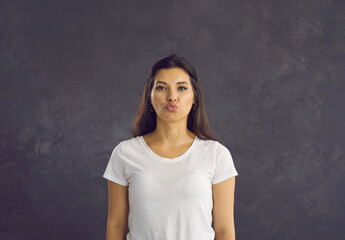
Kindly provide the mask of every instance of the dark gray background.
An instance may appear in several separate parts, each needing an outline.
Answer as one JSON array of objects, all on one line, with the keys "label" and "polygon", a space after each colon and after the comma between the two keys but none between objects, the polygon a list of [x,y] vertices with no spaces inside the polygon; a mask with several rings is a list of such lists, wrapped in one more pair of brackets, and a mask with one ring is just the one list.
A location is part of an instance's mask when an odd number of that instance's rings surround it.
[{"label": "dark gray background", "polygon": [[105,239],[107,215],[107,181],[102,176],[112,150],[120,141],[130,138],[129,123],[133,117],[142,92],[149,69],[155,61],[173,52],[185,57],[196,67],[205,95],[206,107],[212,128],[231,152],[239,175],[236,179],[235,208],[236,239],[274,240],[345,239],[344,184],[345,180],[344,151],[345,30],[345,1],[328,0],[262,1],[100,1],[45,1],[24,1],[2,0],[0,4],[0,57],[1,99],[0,140],[1,145],[0,239]]}]

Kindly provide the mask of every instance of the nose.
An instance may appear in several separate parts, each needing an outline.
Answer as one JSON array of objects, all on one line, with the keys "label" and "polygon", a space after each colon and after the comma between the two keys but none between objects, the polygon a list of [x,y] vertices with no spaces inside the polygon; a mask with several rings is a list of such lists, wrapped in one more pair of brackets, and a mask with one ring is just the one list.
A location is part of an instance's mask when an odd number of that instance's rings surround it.
[{"label": "nose", "polygon": [[167,101],[170,102],[175,102],[177,100],[176,97],[175,93],[172,91],[171,90],[167,96]]},{"label": "nose", "polygon": [[175,102],[176,100],[176,98],[170,98],[169,96],[168,101],[171,102]]}]

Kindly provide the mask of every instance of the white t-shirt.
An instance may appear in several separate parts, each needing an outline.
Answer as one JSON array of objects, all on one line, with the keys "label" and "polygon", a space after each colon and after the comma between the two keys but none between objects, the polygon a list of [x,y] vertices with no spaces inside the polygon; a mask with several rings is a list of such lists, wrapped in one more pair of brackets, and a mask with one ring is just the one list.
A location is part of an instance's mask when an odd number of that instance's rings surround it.
[{"label": "white t-shirt", "polygon": [[215,233],[212,227],[212,211],[213,207],[212,190],[212,185],[223,181],[238,174],[236,170],[229,150],[218,141],[201,139],[196,136],[192,144],[186,152],[176,158],[165,158],[158,155],[151,150],[141,135],[137,137],[122,141],[114,148],[104,173],[103,177],[114,182],[128,187],[129,209],[128,223],[129,229],[126,239],[131,240],[214,240]]}]

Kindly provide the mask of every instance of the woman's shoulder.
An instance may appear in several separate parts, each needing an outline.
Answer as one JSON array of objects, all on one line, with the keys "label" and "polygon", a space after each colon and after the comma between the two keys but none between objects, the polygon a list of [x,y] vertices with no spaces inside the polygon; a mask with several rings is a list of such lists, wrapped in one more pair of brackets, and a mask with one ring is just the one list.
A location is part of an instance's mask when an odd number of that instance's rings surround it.
[{"label": "woman's shoulder", "polygon": [[196,135],[197,140],[199,143],[199,147],[202,148],[206,148],[210,150],[211,149],[216,148],[219,143],[217,140],[208,139],[204,139],[200,138],[197,136]]},{"label": "woman's shoulder", "polygon": [[141,136],[137,136],[135,137],[127,138],[120,140],[119,140],[115,143],[115,147],[119,147],[122,148],[130,146],[132,146],[138,143],[140,137],[143,137]]},{"label": "woman's shoulder", "polygon": [[228,149],[228,147],[224,144],[221,142],[217,140],[208,139],[204,139],[198,138],[199,142],[201,143],[200,146],[204,148],[212,148],[216,150],[218,151],[216,152],[221,152],[229,150]]}]

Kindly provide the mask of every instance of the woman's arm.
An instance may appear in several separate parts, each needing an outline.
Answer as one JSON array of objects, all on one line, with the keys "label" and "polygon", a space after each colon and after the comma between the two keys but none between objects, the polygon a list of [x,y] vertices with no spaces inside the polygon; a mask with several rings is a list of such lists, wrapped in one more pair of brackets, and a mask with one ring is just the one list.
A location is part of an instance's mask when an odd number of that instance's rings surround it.
[{"label": "woman's arm", "polygon": [[108,218],[107,223],[106,240],[125,240],[128,232],[128,215],[129,211],[128,194],[128,186],[123,186],[112,181],[108,180],[108,193],[109,197]]},{"label": "woman's arm", "polygon": [[215,234],[215,240],[235,240],[235,236],[234,213],[234,203],[235,181],[235,176],[216,184],[212,185],[213,195],[213,222]]}]

